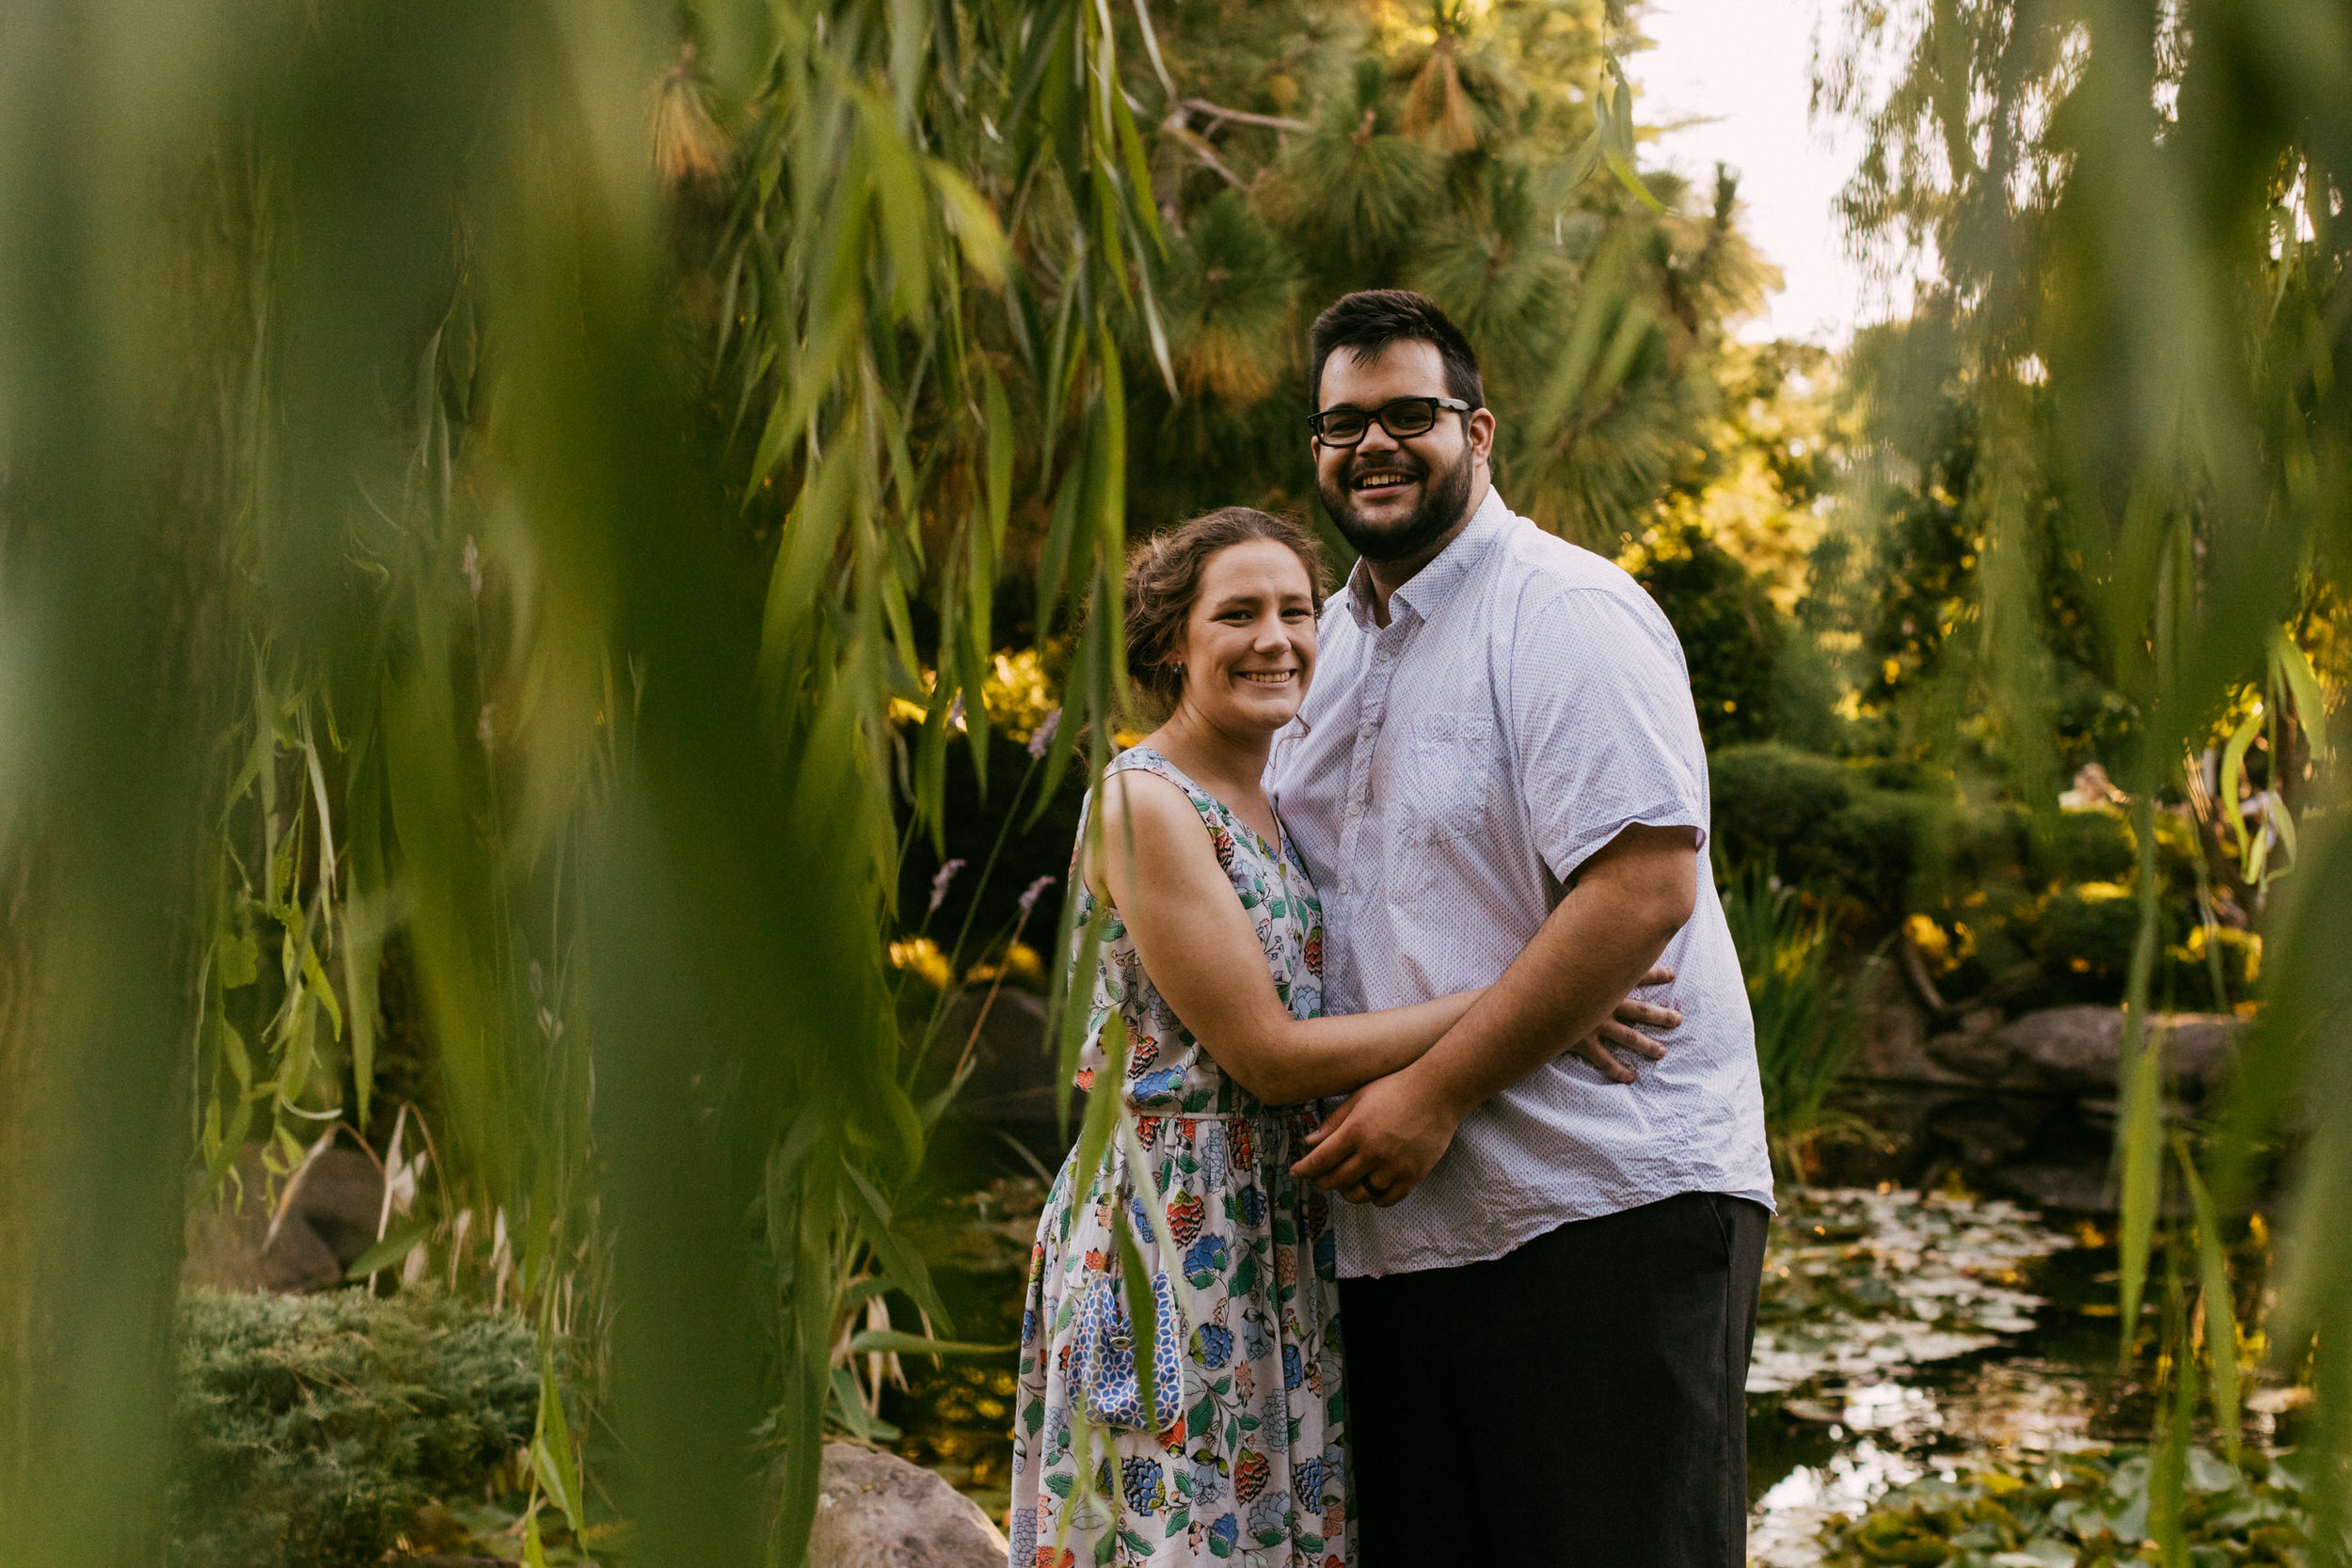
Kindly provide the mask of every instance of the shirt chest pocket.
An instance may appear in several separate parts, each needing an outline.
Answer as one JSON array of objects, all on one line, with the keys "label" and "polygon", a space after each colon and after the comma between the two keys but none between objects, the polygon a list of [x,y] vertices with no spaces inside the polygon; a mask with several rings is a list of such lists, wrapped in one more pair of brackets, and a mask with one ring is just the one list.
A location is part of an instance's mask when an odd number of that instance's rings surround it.
[{"label": "shirt chest pocket", "polygon": [[1503,749],[1493,718],[1486,712],[1445,712],[1416,715],[1405,726],[1406,748],[1400,796],[1391,808],[1392,841],[1408,851],[1486,836],[1490,816],[1505,801]]}]

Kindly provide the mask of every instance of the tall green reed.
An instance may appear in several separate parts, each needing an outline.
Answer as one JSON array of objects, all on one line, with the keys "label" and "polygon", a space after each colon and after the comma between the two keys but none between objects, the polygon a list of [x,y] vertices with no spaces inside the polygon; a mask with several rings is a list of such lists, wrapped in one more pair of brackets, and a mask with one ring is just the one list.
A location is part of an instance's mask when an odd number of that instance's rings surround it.
[{"label": "tall green reed", "polygon": [[1824,1130],[1824,1102],[1848,1071],[1860,1043],[1861,1002],[1869,988],[1870,966],[1856,977],[1840,976],[1832,968],[1835,924],[1828,910],[1780,880],[1768,863],[1721,873],[1722,901],[1748,993],[1769,1136],[1774,1165],[1786,1180],[1803,1181],[1812,1165],[1812,1149]]}]

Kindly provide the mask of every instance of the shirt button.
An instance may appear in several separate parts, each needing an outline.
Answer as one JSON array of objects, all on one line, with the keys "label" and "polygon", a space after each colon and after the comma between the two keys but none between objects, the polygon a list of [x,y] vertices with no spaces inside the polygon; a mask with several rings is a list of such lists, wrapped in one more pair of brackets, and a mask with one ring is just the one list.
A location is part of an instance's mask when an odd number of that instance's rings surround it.
[{"label": "shirt button", "polygon": [[1357,801],[1349,804],[1346,811],[1347,816],[1351,818],[1360,817],[1364,809],[1362,802]]},{"label": "shirt button", "polygon": [[1382,648],[1375,655],[1376,662],[1385,664],[1391,661],[1394,656],[1393,650],[1387,648]]},{"label": "shirt button", "polygon": [[1360,727],[1359,735],[1368,738],[1375,735],[1378,727],[1375,721],[1366,721]]}]

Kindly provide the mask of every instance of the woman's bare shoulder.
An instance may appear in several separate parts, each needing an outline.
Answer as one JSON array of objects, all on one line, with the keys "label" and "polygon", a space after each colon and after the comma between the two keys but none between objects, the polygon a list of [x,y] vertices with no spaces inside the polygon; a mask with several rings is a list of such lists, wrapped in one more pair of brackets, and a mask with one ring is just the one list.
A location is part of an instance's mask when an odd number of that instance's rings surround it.
[{"label": "woman's bare shoulder", "polygon": [[1188,792],[1171,780],[1141,768],[1126,768],[1105,776],[1097,789],[1101,837],[1089,836],[1086,879],[1100,898],[1109,892],[1095,862],[1095,850],[1106,858],[1118,857],[1131,846],[1136,857],[1157,867],[1179,865],[1194,852],[1212,860],[1214,852]]}]

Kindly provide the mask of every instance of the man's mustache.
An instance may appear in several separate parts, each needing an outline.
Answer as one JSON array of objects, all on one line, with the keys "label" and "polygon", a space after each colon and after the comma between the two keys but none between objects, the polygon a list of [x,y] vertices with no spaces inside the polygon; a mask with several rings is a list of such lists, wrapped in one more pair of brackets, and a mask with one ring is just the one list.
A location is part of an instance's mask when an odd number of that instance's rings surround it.
[{"label": "man's mustache", "polygon": [[1351,486],[1368,478],[1392,476],[1409,480],[1424,478],[1428,471],[1427,466],[1414,459],[1383,458],[1372,461],[1359,460],[1352,464],[1343,481]]}]

